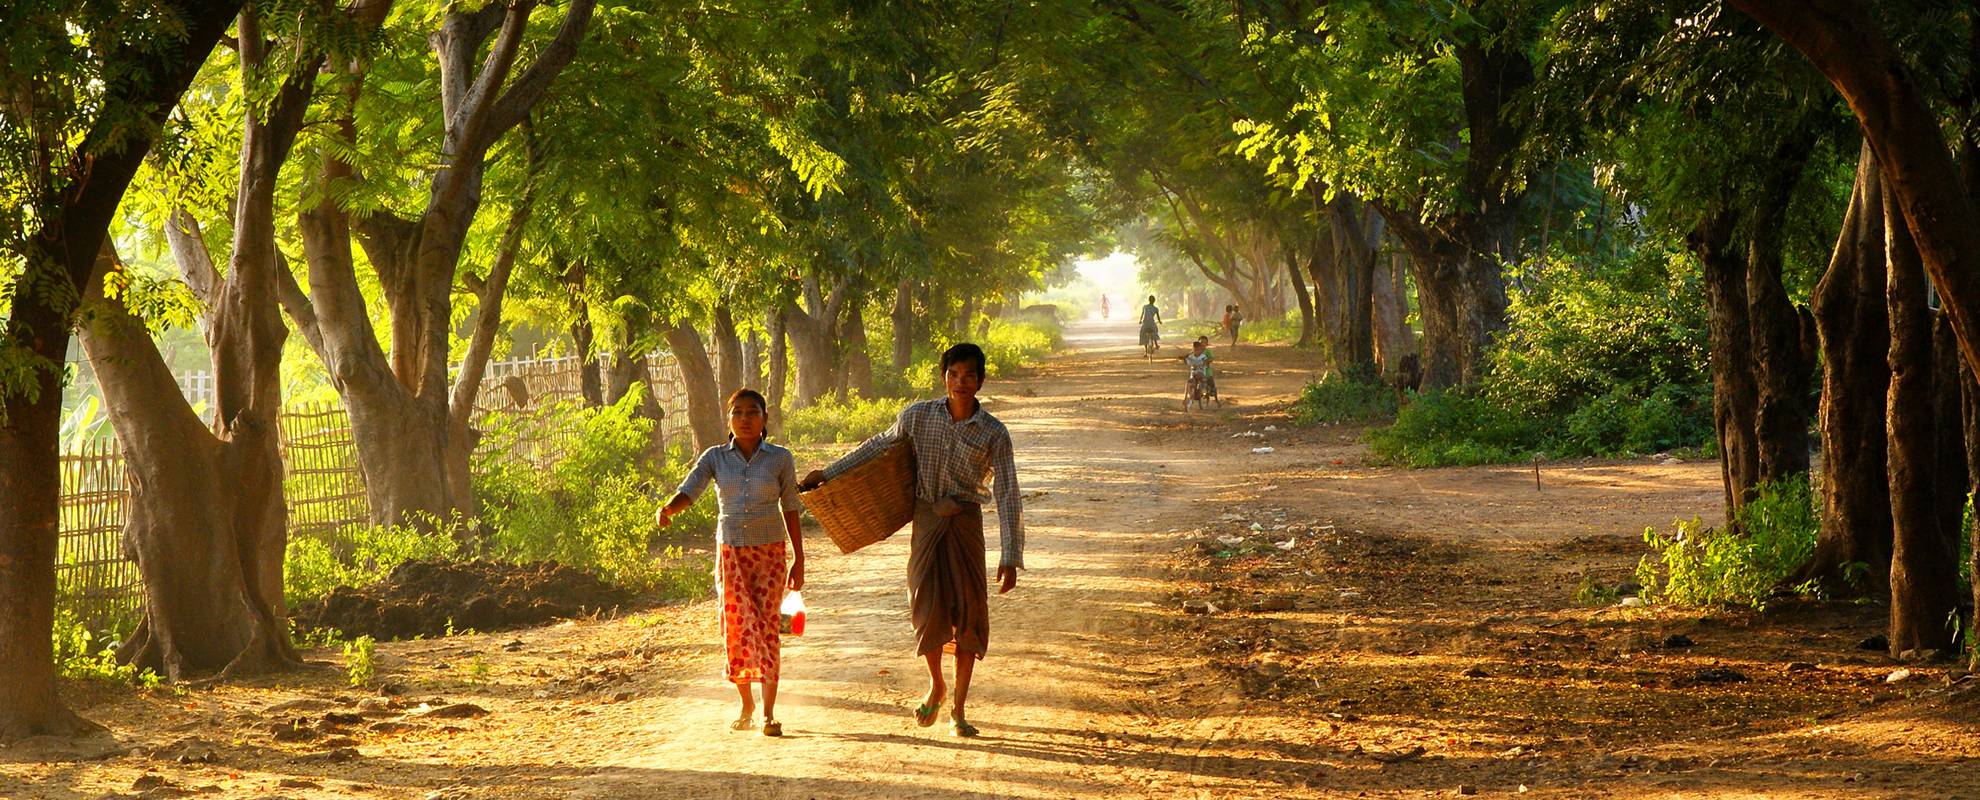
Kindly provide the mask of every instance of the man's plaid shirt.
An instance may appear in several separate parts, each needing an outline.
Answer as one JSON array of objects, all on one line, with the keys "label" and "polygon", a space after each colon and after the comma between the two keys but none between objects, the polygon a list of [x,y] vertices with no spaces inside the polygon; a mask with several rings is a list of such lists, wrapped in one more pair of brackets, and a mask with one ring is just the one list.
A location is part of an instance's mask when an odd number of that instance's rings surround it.
[{"label": "man's plaid shirt", "polygon": [[916,459],[916,495],[929,503],[946,496],[986,505],[992,500],[984,485],[994,471],[995,507],[1001,524],[1001,566],[1023,567],[1024,532],[1021,520],[1021,501],[1008,429],[979,405],[974,414],[959,422],[951,420],[945,397],[908,405],[890,429],[866,440],[859,447],[824,470],[827,481],[872,459],[905,437],[912,442]]}]

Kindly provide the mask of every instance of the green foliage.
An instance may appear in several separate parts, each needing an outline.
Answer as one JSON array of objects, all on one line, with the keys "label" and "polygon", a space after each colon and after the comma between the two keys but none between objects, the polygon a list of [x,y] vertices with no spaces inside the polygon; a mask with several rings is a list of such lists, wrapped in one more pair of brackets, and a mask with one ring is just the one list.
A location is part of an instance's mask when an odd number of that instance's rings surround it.
[{"label": "green foliage", "polygon": [[988,375],[993,378],[1008,374],[1010,371],[1032,365],[1053,353],[1063,344],[1062,332],[1056,320],[1046,320],[1034,317],[1023,320],[996,319],[991,321],[985,336],[975,340],[986,354]]},{"label": "green foliage", "polygon": [[[656,560],[648,550],[660,501],[654,489],[669,490],[677,484],[691,461],[684,455],[658,467],[648,466],[647,447],[652,421],[636,416],[642,394],[635,390],[613,405],[588,410],[572,402],[529,414],[497,415],[484,433],[484,448],[476,454],[475,489],[483,505],[483,519],[491,528],[487,545],[497,557],[521,560],[554,560],[594,571],[607,580],[637,592],[659,591],[675,582],[668,572],[679,554]],[[699,503],[674,519],[684,532],[713,530],[713,504]],[[543,469],[529,457],[544,440],[567,442],[567,453]]]},{"label": "green foliage", "polygon": [[1392,388],[1378,383],[1355,380],[1339,373],[1330,373],[1317,382],[1308,383],[1291,409],[1294,422],[1301,425],[1324,423],[1361,422],[1392,416],[1397,412],[1397,395]]},{"label": "green foliage", "polygon": [[[1645,601],[1687,605],[1731,604],[1761,608],[1783,590],[1782,583],[1812,556],[1820,516],[1805,476],[1760,486],[1755,498],[1744,506],[1737,515],[1737,525],[1724,529],[1707,528],[1697,519],[1678,522],[1675,532],[1660,535],[1654,528],[1645,530],[1644,541],[1658,552],[1639,561],[1637,576]],[[1786,589],[1795,595],[1810,595],[1818,589],[1812,582]]]},{"label": "green foliage", "polygon": [[451,559],[464,555],[463,543],[474,526],[473,521],[457,518],[447,522],[432,520],[406,525],[369,526],[357,525],[347,527],[332,540],[309,537],[291,537],[284,558],[284,591],[288,603],[293,606],[321,598],[339,586],[361,587],[381,580],[395,568],[408,561],[436,558]]},{"label": "green foliage", "polygon": [[1374,454],[1382,460],[1410,467],[1458,466],[1522,460],[1533,451],[1532,444],[1540,440],[1542,431],[1538,420],[1501,407],[1475,395],[1454,391],[1420,394],[1400,410],[1394,425],[1370,431],[1369,440]]},{"label": "green foliage", "polygon": [[344,645],[343,650],[348,685],[354,688],[370,686],[376,677],[375,666],[376,643],[372,636],[360,636]]},{"label": "green foliage", "polygon": [[890,427],[899,416],[905,401],[893,398],[880,398],[869,400],[854,398],[844,402],[828,397],[809,407],[788,412],[785,421],[785,438],[792,443],[845,443],[861,441]]},{"label": "green foliage", "polygon": [[[1266,317],[1255,320],[1244,320],[1239,327],[1239,338],[1241,342],[1256,343],[1291,343],[1297,340],[1302,322],[1298,311],[1294,310],[1287,315],[1275,318]],[[1215,340],[1228,335],[1220,328],[1210,336]]]},{"label": "green foliage", "polygon": [[1577,606],[1588,608],[1596,608],[1614,605],[1621,595],[1615,587],[1605,585],[1590,575],[1584,575],[1575,591],[1573,599]]},{"label": "green foliage", "polygon": [[1518,461],[1537,451],[1554,457],[1621,456],[1693,448],[1710,449],[1714,444],[1710,388],[1705,350],[1708,334],[1690,257],[1648,244],[1638,254],[1613,262],[1576,267],[1564,262],[1535,262],[1525,291],[1513,291],[1508,328],[1489,351],[1485,378],[1462,398],[1424,396],[1399,411],[1396,425],[1373,436],[1378,455],[1412,466]]},{"label": "green foliage", "polygon": [[161,677],[155,672],[119,663],[116,658],[117,640],[110,634],[93,632],[68,611],[58,608],[54,621],[52,636],[54,655],[53,660],[58,676],[65,679],[88,680],[156,688],[162,683]]}]

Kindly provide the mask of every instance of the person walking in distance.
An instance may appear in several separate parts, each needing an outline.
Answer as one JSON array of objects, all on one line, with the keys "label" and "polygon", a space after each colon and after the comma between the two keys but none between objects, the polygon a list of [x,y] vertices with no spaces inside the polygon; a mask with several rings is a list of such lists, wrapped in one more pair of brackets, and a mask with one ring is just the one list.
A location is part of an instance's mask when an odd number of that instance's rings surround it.
[{"label": "person walking in distance", "polygon": [[988,366],[982,349],[967,342],[947,349],[940,359],[946,396],[907,406],[890,429],[871,438],[826,469],[809,473],[800,485],[810,489],[878,456],[903,439],[911,442],[915,455],[915,503],[908,569],[909,601],[917,651],[926,662],[931,687],[913,714],[919,726],[933,725],[948,688],[943,676],[942,657],[945,651],[955,654],[952,734],[968,738],[979,733],[967,720],[966,703],[975,663],[987,654],[989,627],[982,505],[993,500],[984,483],[994,477],[994,500],[1001,527],[1001,558],[996,573],[1000,595],[1013,589],[1023,565],[1024,533],[1011,438],[1005,425],[982,409],[977,399]]},{"label": "person walking in distance", "polygon": [[[780,606],[785,590],[801,591],[804,581],[804,560],[800,524],[800,507],[793,455],[789,450],[766,442],[767,404],[761,393],[743,388],[728,398],[730,441],[704,450],[669,502],[658,511],[656,523],[668,528],[672,518],[690,505],[713,483],[717,490],[720,509],[717,524],[717,585],[728,678],[741,695],[741,715],[729,726],[736,731],[754,728],[755,701],[749,685],[762,683],[763,735],[775,737],[783,734],[775,715],[780,666]],[[786,573],[786,538],[794,557]]]}]

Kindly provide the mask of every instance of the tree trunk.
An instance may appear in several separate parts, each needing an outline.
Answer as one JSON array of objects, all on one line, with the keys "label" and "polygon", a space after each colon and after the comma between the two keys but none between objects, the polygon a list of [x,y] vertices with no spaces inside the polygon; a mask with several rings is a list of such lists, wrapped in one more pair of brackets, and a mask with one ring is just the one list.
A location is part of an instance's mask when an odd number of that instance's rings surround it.
[{"label": "tree trunk", "polygon": [[1952,651],[1957,639],[1958,602],[1953,531],[1944,530],[1938,510],[1933,470],[1937,465],[1932,394],[1933,371],[1930,309],[1926,306],[1926,284],[1918,256],[1895,201],[1886,186],[1887,247],[1889,268],[1887,289],[1891,334],[1889,357],[1891,376],[1886,411],[1888,428],[1890,495],[1894,526],[1889,639],[1892,654],[1917,649]]},{"label": "tree trunk", "polygon": [[1384,380],[1390,380],[1404,369],[1405,360],[1414,358],[1416,353],[1414,333],[1409,329],[1405,255],[1399,247],[1386,264],[1378,263],[1371,294],[1371,314],[1375,356]]},{"label": "tree trunk", "polygon": [[[1789,582],[1819,581],[1838,597],[1850,590],[1882,595],[1890,572],[1892,528],[1883,404],[1891,376],[1887,357],[1890,340],[1888,311],[1884,297],[1886,287],[1882,180],[1868,145],[1861,150],[1854,190],[1831,261],[1811,300],[1822,350],[1822,386],[1819,422],[1823,457],[1822,520],[1813,557]],[[1851,564],[1867,564],[1867,586],[1850,587]]]},{"label": "tree trunk", "polygon": [[864,325],[863,302],[852,302],[847,304],[846,318],[842,326],[842,334],[839,338],[843,351],[842,362],[845,368],[846,393],[869,399],[875,396],[870,358],[867,348],[868,341]]},{"label": "tree trunk", "polygon": [[603,376],[593,326],[587,314],[579,310],[571,322],[570,329],[579,371],[580,393],[587,407],[596,408],[605,403]]},{"label": "tree trunk", "polygon": [[1289,247],[1285,252],[1285,265],[1301,315],[1300,335],[1294,346],[1301,349],[1313,346],[1316,323],[1315,318],[1316,312],[1313,297],[1309,293],[1306,282],[1302,276],[1303,270],[1297,250]]},{"label": "tree trunk", "polygon": [[1384,217],[1407,252],[1417,292],[1419,318],[1423,333],[1421,348],[1421,388],[1426,390],[1447,388],[1459,385],[1467,368],[1463,362],[1469,349],[1463,342],[1461,317],[1465,294],[1469,289],[1456,258],[1451,253],[1452,243],[1447,239],[1435,236],[1415,219],[1383,209]]},{"label": "tree trunk", "polygon": [[718,392],[715,374],[699,335],[684,321],[678,321],[666,331],[666,338],[680,368],[686,393],[690,426],[694,433],[697,451],[726,442],[726,418]]},{"label": "tree trunk", "polygon": [[1923,268],[1944,300],[1967,367],[1980,372],[1980,213],[1976,213],[1975,198],[1968,196],[1945,139],[1940,117],[1928,104],[1899,53],[1860,4],[1838,0],[1733,0],[1732,5],[1744,10],[1805,55],[1831,81],[1854,112],[1884,174],[1890,192],[1919,253]]},{"label": "tree trunk", "polygon": [[833,328],[847,295],[847,280],[839,280],[828,297],[823,295],[815,276],[807,276],[804,283],[804,302],[808,309],[787,303],[784,309],[785,332],[791,348],[794,352],[797,375],[797,395],[793,408],[808,407],[832,391],[838,369]]},{"label": "tree trunk", "polygon": [[892,339],[891,366],[898,373],[905,371],[910,366],[914,341],[913,282],[904,278],[897,283],[894,306],[890,315],[892,323]]},{"label": "tree trunk", "polygon": [[1318,305],[1326,311],[1320,316],[1327,327],[1331,366],[1337,373],[1360,379],[1372,379],[1374,373],[1372,310],[1372,285],[1383,227],[1381,218],[1349,195],[1338,195],[1326,208],[1332,223],[1334,267],[1325,286],[1316,282],[1317,297],[1326,298]]},{"label": "tree trunk", "polygon": [[742,359],[743,385],[760,391],[764,384],[764,341],[761,331],[752,330],[742,344]]},{"label": "tree trunk", "polygon": [[1801,318],[1789,299],[1782,282],[1782,233],[1793,187],[1800,180],[1816,137],[1805,125],[1780,145],[1775,156],[1776,168],[1757,197],[1753,198],[1746,278],[1746,293],[1756,392],[1754,418],[1759,482],[1772,482],[1807,473],[1813,356],[1804,350]]},{"label": "tree trunk", "polygon": [[1731,211],[1718,211],[1707,216],[1690,235],[1688,244],[1701,260],[1709,310],[1709,359],[1713,386],[1714,416],[1720,455],[1728,524],[1732,524],[1738,509],[1744,506],[1761,477],[1754,411],[1758,395],[1748,319],[1746,263],[1731,245],[1737,216]]},{"label": "tree trunk", "polygon": [[[28,219],[19,271],[0,290],[12,297],[0,346],[17,370],[0,393],[0,520],[0,676],[0,743],[38,735],[71,736],[102,730],[64,707],[57,693],[52,647],[60,495],[59,436],[62,413],[62,364],[67,354],[75,295],[97,277],[100,249],[120,203],[158,131],[242,6],[240,2],[189,1],[160,3],[158,10],[179,25],[185,36],[177,46],[90,48],[103,77],[105,101],[71,121],[84,133],[79,143],[48,133],[41,118],[30,123],[46,154],[64,162],[60,185],[37,176],[29,205],[41,210]],[[47,87],[23,89],[30,103]]]},{"label": "tree trunk", "polygon": [[717,358],[717,381],[719,397],[726,398],[744,386],[743,376],[742,347],[727,301],[718,301],[713,312],[712,336]]},{"label": "tree trunk", "polygon": [[962,305],[952,331],[957,340],[966,341],[969,337],[971,324],[977,313],[978,298],[974,292],[967,292],[964,297]]},{"label": "tree trunk", "polygon": [[781,434],[783,430],[783,413],[789,365],[786,331],[786,314],[774,309],[768,313],[767,325],[769,344],[766,384],[766,391],[770,414],[767,429],[772,434]]}]

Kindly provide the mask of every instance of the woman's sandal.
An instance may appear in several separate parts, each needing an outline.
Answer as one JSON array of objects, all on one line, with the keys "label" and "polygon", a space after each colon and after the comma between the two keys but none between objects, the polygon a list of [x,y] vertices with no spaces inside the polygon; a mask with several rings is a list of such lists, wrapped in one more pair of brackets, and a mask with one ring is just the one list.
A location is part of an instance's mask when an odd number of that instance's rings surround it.
[{"label": "woman's sandal", "polygon": [[766,718],[763,724],[761,731],[762,735],[770,737],[781,737],[783,733],[781,723],[775,720]]},{"label": "woman's sandal", "polygon": [[952,720],[951,734],[956,737],[971,738],[978,736],[980,732],[976,727],[961,719]]},{"label": "woman's sandal", "polygon": [[736,731],[742,731],[749,730],[755,727],[754,719],[749,716],[743,716],[729,723],[729,729]]},{"label": "woman's sandal", "polygon": [[934,723],[940,708],[939,703],[918,705],[914,711],[914,716],[919,727],[931,727]]}]

